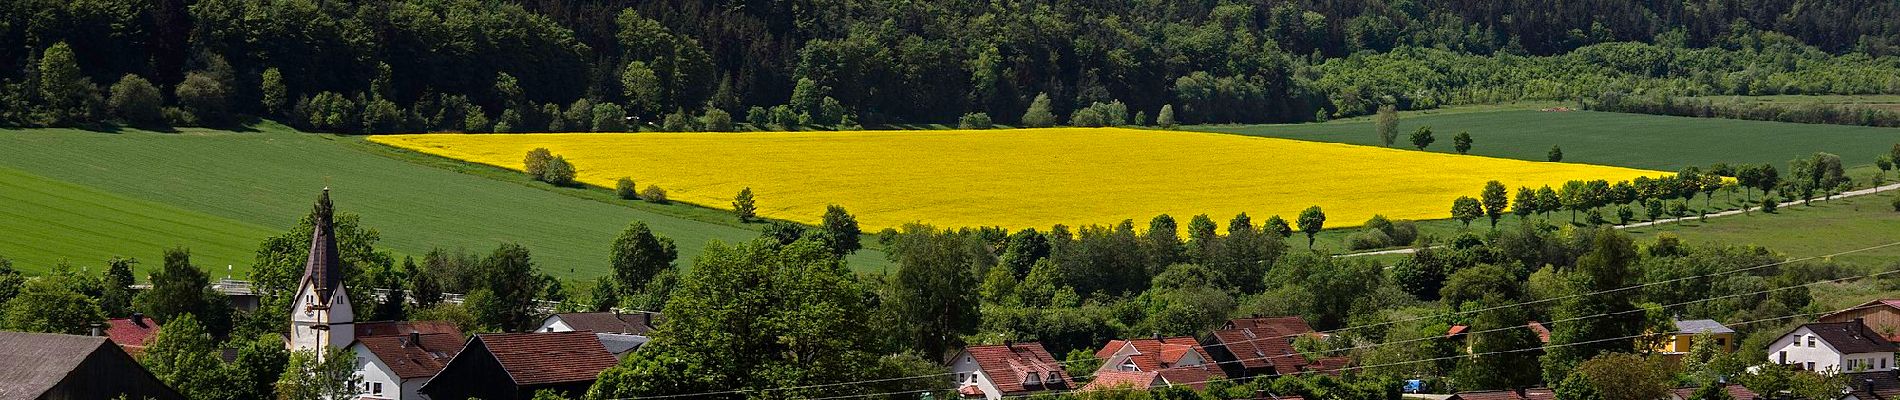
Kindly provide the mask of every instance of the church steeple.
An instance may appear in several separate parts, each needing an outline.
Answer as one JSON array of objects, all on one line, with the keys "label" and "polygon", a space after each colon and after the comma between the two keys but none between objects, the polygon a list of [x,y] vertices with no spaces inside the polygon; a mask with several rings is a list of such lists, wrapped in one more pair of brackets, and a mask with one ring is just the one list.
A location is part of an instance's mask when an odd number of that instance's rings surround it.
[{"label": "church steeple", "polygon": [[317,200],[312,215],[314,226],[303,278],[304,282],[312,285],[317,295],[317,305],[325,306],[329,305],[332,293],[341,287],[341,281],[343,277],[342,264],[336,242],[333,224],[333,208],[329,194],[329,188],[325,187]]}]

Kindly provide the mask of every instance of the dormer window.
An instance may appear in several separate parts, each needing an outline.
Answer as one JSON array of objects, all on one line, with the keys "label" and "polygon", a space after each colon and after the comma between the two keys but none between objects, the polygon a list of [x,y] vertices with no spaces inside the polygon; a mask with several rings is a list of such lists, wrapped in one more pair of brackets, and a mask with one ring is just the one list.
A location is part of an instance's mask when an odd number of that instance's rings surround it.
[{"label": "dormer window", "polygon": [[1140,369],[1130,360],[1126,360],[1117,368],[1121,371],[1130,372],[1139,371]]},{"label": "dormer window", "polygon": [[1058,382],[1061,380],[1057,372],[1052,371],[1047,373],[1047,381],[1052,382]]},{"label": "dormer window", "polygon": [[1025,374],[1024,380],[1024,384],[1029,385],[1035,385],[1040,383],[1039,375],[1033,372]]}]

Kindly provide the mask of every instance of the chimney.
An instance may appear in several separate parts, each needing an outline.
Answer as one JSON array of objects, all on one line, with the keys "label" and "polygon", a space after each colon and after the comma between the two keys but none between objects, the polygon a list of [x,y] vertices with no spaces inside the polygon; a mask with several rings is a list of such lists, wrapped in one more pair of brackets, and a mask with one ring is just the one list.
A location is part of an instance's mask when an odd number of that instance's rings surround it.
[{"label": "chimney", "polygon": [[144,314],[140,312],[134,312],[131,316],[131,320],[135,326],[143,328],[147,327]]},{"label": "chimney", "polygon": [[91,324],[91,328],[90,330],[91,336],[98,337],[105,336],[102,325],[97,323],[93,323],[95,324]]},{"label": "chimney", "polygon": [[656,327],[653,322],[653,312],[642,312],[642,317],[643,323],[647,328],[651,329]]},{"label": "chimney", "polygon": [[409,336],[409,344],[418,347],[420,347],[419,343],[420,339],[420,333],[416,331],[411,331],[408,336]]},{"label": "chimney", "polygon": [[1866,330],[1866,326],[1864,323],[1863,318],[1857,316],[1854,320],[1854,333],[1858,336],[1865,337],[1869,336]]},{"label": "chimney", "polygon": [[1006,348],[1013,349],[1014,343],[1015,342],[1011,339],[1006,339],[1003,344]]}]

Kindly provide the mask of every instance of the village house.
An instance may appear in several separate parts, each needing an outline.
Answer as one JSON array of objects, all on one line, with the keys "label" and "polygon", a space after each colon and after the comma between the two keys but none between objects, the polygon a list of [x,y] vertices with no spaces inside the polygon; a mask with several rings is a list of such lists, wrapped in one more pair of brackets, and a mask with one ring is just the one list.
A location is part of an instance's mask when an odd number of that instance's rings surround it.
[{"label": "village house", "polygon": [[127,398],[131,399],[182,400],[183,396],[162,382],[107,337],[0,331],[0,399],[33,399],[66,400]]},{"label": "village house", "polygon": [[1895,345],[1858,320],[1846,322],[1819,322],[1804,324],[1783,335],[1767,348],[1769,361],[1816,372],[1885,372],[1894,370],[1893,359]]},{"label": "village house", "polygon": [[1669,356],[1678,356],[1690,352],[1693,347],[1693,341],[1700,335],[1704,335],[1714,342],[1718,351],[1725,353],[1733,352],[1735,348],[1735,331],[1714,320],[1700,319],[1698,320],[1673,320],[1676,332],[1672,332],[1661,342],[1656,344],[1654,351]]},{"label": "village house", "polygon": [[[1731,383],[1723,384],[1723,390],[1734,400],[1761,400],[1765,398],[1739,384]],[[1699,387],[1680,387],[1672,390],[1672,394],[1670,400],[1690,400],[1695,399],[1694,394],[1702,388]]]},{"label": "village house", "polygon": [[1302,317],[1287,317],[1255,317],[1230,320],[1220,329],[1213,332],[1203,346],[1206,352],[1226,376],[1237,379],[1265,376],[1294,374],[1305,369],[1310,361],[1293,348],[1293,341],[1300,337],[1320,337]]},{"label": "village house", "polygon": [[1840,311],[1825,315],[1819,318],[1818,322],[1848,322],[1856,320],[1860,320],[1875,332],[1884,336],[1891,342],[1900,342],[1900,299],[1882,299],[1867,302],[1846,310]]},{"label": "village house", "polygon": [[578,313],[558,313],[547,317],[536,331],[553,332],[592,331],[608,351],[619,358],[623,358],[649,341],[649,334],[662,320],[660,313],[648,312],[624,313],[614,312],[580,312]]},{"label": "village house", "polygon": [[1203,388],[1209,380],[1226,377],[1205,350],[1194,338],[1183,336],[1122,340],[1111,340],[1096,352],[1096,358],[1104,361],[1096,374],[1096,379],[1083,387],[1084,391],[1120,387],[1143,389],[1165,386],[1184,385],[1198,390]]},{"label": "village house", "polygon": [[958,393],[963,398],[997,400],[1004,396],[1015,396],[1047,391],[1067,390],[1071,388],[1070,380],[1062,364],[1056,361],[1039,342],[1006,342],[1000,345],[969,345],[949,360],[950,368],[955,375]]},{"label": "village house", "polygon": [[462,348],[464,343],[462,334],[454,325],[444,321],[380,321],[355,324],[355,340],[349,348],[357,355],[356,370],[362,381],[360,398],[397,400],[422,398],[419,391],[422,385],[437,374]]},{"label": "village house", "polygon": [[419,392],[433,399],[461,399],[512,400],[529,399],[541,390],[551,390],[568,398],[578,398],[591,386],[601,372],[616,365],[618,361],[590,331],[477,334],[431,379],[422,385]]},{"label": "village house", "polygon": [[160,327],[157,321],[148,317],[141,313],[133,313],[130,318],[123,318],[107,319],[103,334],[119,346],[130,355],[137,357],[155,336]]},{"label": "village house", "polygon": [[1555,400],[1556,396],[1553,390],[1546,388],[1530,388],[1528,389],[1472,391],[1459,392],[1450,396],[1444,400]]},{"label": "village house", "polygon": [[[1888,371],[1881,372],[1867,372],[1842,374],[1843,380],[1847,387],[1847,393],[1842,396],[1840,400],[1889,400],[1900,398],[1900,376]],[[1752,400],[1745,398],[1737,397],[1738,400]]]}]

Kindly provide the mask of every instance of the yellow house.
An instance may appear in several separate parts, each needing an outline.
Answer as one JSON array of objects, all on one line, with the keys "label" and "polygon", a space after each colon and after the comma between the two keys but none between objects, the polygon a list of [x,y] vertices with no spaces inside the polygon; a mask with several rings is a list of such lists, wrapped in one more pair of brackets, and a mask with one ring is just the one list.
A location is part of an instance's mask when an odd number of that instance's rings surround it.
[{"label": "yellow house", "polygon": [[1718,350],[1725,353],[1734,351],[1736,345],[1735,340],[1736,332],[1714,320],[1701,319],[1703,320],[1675,320],[1676,332],[1671,333],[1668,338],[1658,344],[1654,350],[1665,355],[1676,355],[1688,353],[1692,348],[1694,339],[1700,334],[1706,333],[1708,337],[1715,341]]}]

